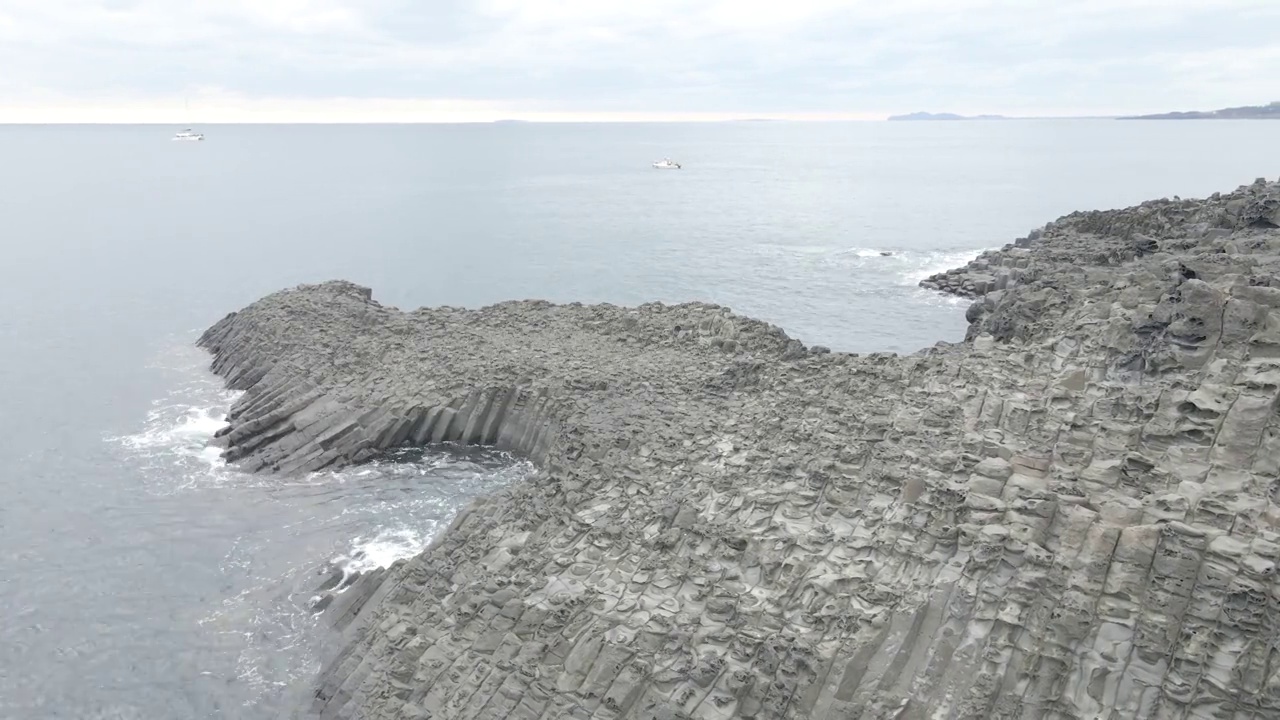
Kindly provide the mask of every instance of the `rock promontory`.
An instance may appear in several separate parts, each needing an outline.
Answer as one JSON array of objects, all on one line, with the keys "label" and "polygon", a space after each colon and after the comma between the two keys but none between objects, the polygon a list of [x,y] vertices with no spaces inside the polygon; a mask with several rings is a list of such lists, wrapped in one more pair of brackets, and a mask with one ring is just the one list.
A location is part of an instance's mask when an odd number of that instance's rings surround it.
[{"label": "rock promontory", "polygon": [[1204,200],[1161,200],[1122,210],[1070,214],[925,286],[974,298],[967,339],[906,356],[841,354],[805,346],[774,327],[708,304],[621,306],[510,302],[479,309],[434,308],[405,312],[378,304],[368,290],[342,281],[272,294],[217,323],[199,340],[228,384],[243,391],[220,438],[227,458],[249,471],[296,473],[360,462],[394,446],[445,441],[494,445],[531,457],[540,472],[472,505],[421,555],[361,580],[340,597],[341,650],[328,659],[302,717],[476,719],[985,718],[1280,718],[1280,237],[1280,184],[1260,182]]}]

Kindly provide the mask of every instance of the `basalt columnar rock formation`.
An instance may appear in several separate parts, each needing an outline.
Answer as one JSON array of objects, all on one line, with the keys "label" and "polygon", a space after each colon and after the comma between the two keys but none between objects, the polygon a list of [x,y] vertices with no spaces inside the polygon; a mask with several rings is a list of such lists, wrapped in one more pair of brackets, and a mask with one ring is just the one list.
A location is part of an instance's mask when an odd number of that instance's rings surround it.
[{"label": "basalt columnar rock formation", "polygon": [[293,473],[360,461],[394,445],[446,441],[493,444],[532,457],[540,472],[470,507],[420,556],[359,582],[340,599],[345,646],[326,664],[304,718],[921,718],[1280,718],[1280,413],[1280,185],[1261,182],[1206,200],[1161,200],[1125,210],[1072,214],[926,285],[975,297],[968,338],[907,356],[839,354],[805,347],[776,328],[707,304],[628,308],[512,302],[477,310],[440,308],[403,312],[377,304],[366,289],[338,281],[276,293],[217,323],[200,339],[231,386],[244,390],[223,436],[227,457],[248,470]]}]

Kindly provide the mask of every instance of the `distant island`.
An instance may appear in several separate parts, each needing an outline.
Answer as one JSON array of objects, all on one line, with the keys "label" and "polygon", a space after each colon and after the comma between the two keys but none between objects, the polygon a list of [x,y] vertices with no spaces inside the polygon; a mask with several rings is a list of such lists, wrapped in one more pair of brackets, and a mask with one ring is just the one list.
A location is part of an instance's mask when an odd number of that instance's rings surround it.
[{"label": "distant island", "polygon": [[1191,111],[1120,117],[1121,120],[1165,120],[1230,119],[1280,119],[1280,101],[1276,101],[1264,106],[1247,106],[1228,108],[1212,111]]},{"label": "distant island", "polygon": [[998,115],[989,115],[967,116],[949,113],[914,112],[909,114],[888,116],[888,120],[893,121],[932,121],[955,120],[988,120],[1009,119],[1004,116]]}]

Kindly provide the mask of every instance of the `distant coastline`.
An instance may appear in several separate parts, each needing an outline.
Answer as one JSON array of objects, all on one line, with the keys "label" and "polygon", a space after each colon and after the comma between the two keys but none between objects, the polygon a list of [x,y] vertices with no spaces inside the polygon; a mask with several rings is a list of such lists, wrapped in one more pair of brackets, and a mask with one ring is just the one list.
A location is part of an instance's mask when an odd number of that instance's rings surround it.
[{"label": "distant coastline", "polygon": [[969,116],[945,112],[932,112],[922,111],[888,116],[887,121],[953,121],[998,120],[1107,119],[1130,120],[1200,120],[1269,119],[1280,120],[1280,100],[1265,105],[1233,107],[1209,111],[1177,111],[1141,115],[1073,117],[1015,117],[993,114],[988,114]]},{"label": "distant coastline", "polygon": [[1275,119],[1280,120],[1280,100],[1261,106],[1243,106],[1210,111],[1179,111],[1155,114],[1119,117],[1122,120],[1191,120],[1214,119]]}]

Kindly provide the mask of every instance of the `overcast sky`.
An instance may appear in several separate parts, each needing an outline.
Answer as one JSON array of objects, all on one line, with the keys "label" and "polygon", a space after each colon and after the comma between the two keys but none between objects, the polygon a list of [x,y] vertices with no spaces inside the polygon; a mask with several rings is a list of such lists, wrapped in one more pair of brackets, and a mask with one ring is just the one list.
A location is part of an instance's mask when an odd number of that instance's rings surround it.
[{"label": "overcast sky", "polygon": [[762,117],[875,117],[918,110],[1025,115],[1082,115],[1211,108],[1280,100],[1280,0],[0,0],[0,121],[481,120],[500,118],[580,119]]}]

